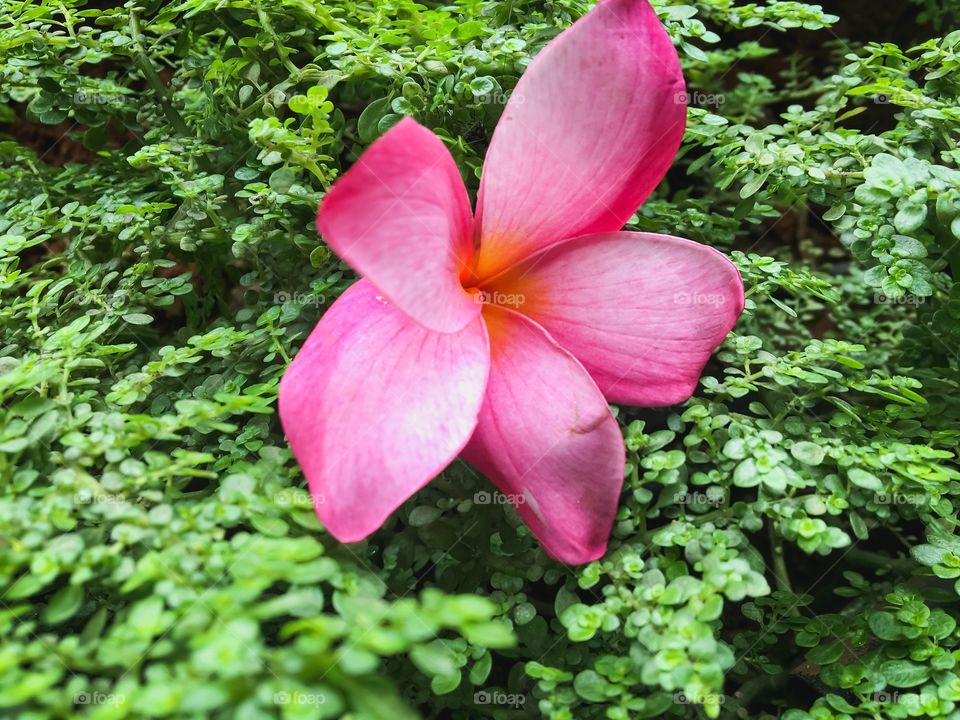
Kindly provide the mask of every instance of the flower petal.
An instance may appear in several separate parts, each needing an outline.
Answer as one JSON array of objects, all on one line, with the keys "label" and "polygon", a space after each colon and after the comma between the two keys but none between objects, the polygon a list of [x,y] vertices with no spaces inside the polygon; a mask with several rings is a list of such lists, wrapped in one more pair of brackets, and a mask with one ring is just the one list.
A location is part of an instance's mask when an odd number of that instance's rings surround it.
[{"label": "flower petal", "polygon": [[686,117],[685,88],[677,54],[668,35],[647,0],[604,0],[539,53],[519,81],[496,128],[485,161],[478,204],[477,225],[481,241],[477,275],[485,278],[553,242],[589,233],[619,230],[664,176],[682,141]]},{"label": "flower petal", "polygon": [[279,395],[280,418],[293,452],[306,475],[319,517],[333,536],[346,543],[360,540],[378,528],[395,509],[442,470],[460,452],[473,431],[482,402],[489,366],[488,341],[481,316],[457,333],[437,333],[425,329],[379,299],[376,288],[363,279],[347,290],[322,318],[282,378]]},{"label": "flower petal", "polygon": [[623,232],[592,235],[561,242],[491,280],[485,294],[493,298],[514,296],[524,301],[519,310],[541,324],[554,339],[582,362],[608,400],[638,406],[668,406],[684,401],[693,393],[706,361],[732,328],[744,307],[743,284],[738,270],[720,251],[692,241],[659,234]]},{"label": "flower petal", "polygon": [[483,312],[488,328],[492,356],[489,383],[476,430],[462,456],[502,490],[551,556],[571,564],[587,563],[603,555],[615,515],[623,479],[625,459],[622,437],[617,423],[596,386],[578,362],[551,339],[543,329],[518,313],[488,305]]},{"label": "flower petal", "polygon": [[456,164],[441,139],[407,117],[372,144],[351,169],[338,180],[322,200],[316,225],[331,249],[369,280],[402,311],[429,329],[445,332],[457,331],[479,315],[479,309],[460,285],[459,274],[468,265],[472,248],[472,222],[469,199]]}]

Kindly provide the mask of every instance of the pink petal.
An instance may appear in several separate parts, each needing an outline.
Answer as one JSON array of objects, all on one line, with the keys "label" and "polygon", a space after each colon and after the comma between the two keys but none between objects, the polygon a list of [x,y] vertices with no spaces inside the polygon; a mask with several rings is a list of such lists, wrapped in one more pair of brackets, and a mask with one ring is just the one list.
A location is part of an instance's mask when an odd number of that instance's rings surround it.
[{"label": "pink petal", "polygon": [[554,339],[582,362],[608,400],[638,406],[668,406],[684,401],[693,393],[707,360],[733,327],[744,306],[743,284],[737,269],[721,252],[686,239],[647,233],[618,232],[586,236],[562,242],[521,263],[490,282],[485,291],[494,298],[514,295],[524,300],[519,310],[542,325]]},{"label": "pink petal", "polygon": [[342,258],[370,281],[403,312],[427,328],[444,332],[457,331],[479,315],[479,308],[462,288],[458,277],[468,264],[472,250],[472,221],[468,195],[454,160],[440,139],[410,118],[405,118],[370,146],[350,170],[337,181],[322,201],[316,223],[327,244]]},{"label": "pink petal", "polygon": [[332,535],[344,542],[358,541],[377,529],[395,509],[442,470],[460,452],[473,431],[481,405],[489,367],[489,345],[481,316],[457,333],[437,333],[425,329],[379,299],[376,288],[363,279],[347,290],[322,318],[282,378],[279,395],[280,418],[293,452],[306,475],[319,517]]},{"label": "pink petal", "polygon": [[478,204],[477,219],[481,244],[477,275],[487,277],[553,242],[589,233],[619,230],[664,176],[682,141],[686,117],[685,88],[677,54],[667,33],[646,0],[604,0],[540,52],[522,76],[505,109],[487,152]]},{"label": "pink petal", "polygon": [[543,329],[518,313],[488,305],[484,312],[490,336],[492,358],[489,381],[477,428],[462,456],[487,476],[508,498],[551,556],[571,564],[586,563],[603,555],[615,515],[624,472],[624,447],[618,425],[597,387],[576,359],[556,344]]}]

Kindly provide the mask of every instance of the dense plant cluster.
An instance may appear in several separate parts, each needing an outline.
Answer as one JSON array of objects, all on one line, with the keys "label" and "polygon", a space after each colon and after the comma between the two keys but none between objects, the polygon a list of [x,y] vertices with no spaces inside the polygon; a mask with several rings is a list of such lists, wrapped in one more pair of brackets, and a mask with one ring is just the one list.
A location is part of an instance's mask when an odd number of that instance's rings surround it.
[{"label": "dense plant cluster", "polygon": [[505,718],[784,717],[789,719],[960,718],[960,537],[956,533],[960,423],[960,105],[958,8],[954,2],[917,2],[902,38],[838,37],[843,11],[783,0],[659,0],[653,3],[679,48],[689,86],[689,124],[680,161],[630,227],[687,236],[730,253],[744,275],[748,308],[687,404],[664,410],[618,409],[629,460],[625,491],[608,556],[582,569],[554,563],[490,485],[461,462],[413,498],[369,541],[344,547],[324,533],[274,414],[278,378],[318,317],[355,278],[315,235],[312,216],[323,192],[372,140],[406,114],[444,137],[473,191],[496,118],[530,57],[590,6],[578,0],[451,1],[149,0],[119,5],[81,0],[2,1],[0,17],[0,612],[0,716],[24,718]]}]

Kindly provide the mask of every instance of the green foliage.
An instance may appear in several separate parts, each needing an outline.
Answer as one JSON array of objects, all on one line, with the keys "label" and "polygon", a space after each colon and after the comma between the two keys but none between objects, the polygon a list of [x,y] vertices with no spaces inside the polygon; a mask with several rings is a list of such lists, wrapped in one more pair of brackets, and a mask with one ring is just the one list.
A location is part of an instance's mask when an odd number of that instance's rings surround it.
[{"label": "green foliage", "polygon": [[[316,236],[312,217],[321,194],[368,144],[406,114],[442,135],[474,190],[487,142],[510,92],[534,53],[589,7],[580,0],[434,3],[289,0],[184,0],[103,7],[79,0],[0,3],[0,209],[0,715],[23,718],[546,718],[553,720],[650,717],[955,718],[960,712],[960,540],[957,536],[960,301],[959,31],[935,39],[920,25],[900,44],[835,38],[836,17],[804,2],[655,2],[682,55],[691,105],[686,143],[670,178],[630,225],[690,237],[730,252],[746,281],[747,311],[686,405],[663,410],[618,409],[629,459],[626,486],[608,556],[581,569],[549,561],[513,511],[462,463],[456,463],[364,543],[343,547],[324,533],[274,414],[278,378],[320,314],[355,279]],[[920,3],[928,19],[947,30],[958,14],[955,3]]]}]

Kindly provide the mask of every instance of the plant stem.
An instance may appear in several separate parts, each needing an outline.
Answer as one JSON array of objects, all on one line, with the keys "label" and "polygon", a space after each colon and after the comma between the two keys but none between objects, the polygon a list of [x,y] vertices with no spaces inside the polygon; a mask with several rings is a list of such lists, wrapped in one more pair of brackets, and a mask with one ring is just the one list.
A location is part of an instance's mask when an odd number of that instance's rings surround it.
[{"label": "plant stem", "polygon": [[[794,593],[785,561],[784,549],[781,537],[777,534],[774,521],[770,520],[767,524],[767,531],[771,549],[774,577],[778,589],[788,593],[793,597]],[[792,616],[798,614],[796,607],[792,607],[790,613]]]},{"label": "plant stem", "polygon": [[848,559],[858,565],[875,569],[884,569],[899,573],[909,573],[916,569],[917,563],[910,558],[896,558],[880,553],[864,550],[857,548],[853,548],[848,551],[846,555]]},{"label": "plant stem", "polygon": [[789,674],[785,671],[775,675],[761,674],[744,683],[733,695],[734,702],[725,708],[721,716],[724,720],[738,717],[736,709],[747,708],[757,695],[769,692],[783,683]]},{"label": "plant stem", "polygon": [[177,131],[186,136],[193,135],[189,127],[171,102],[168,88],[162,81],[153,66],[148,56],[142,40],[138,16],[143,9],[135,6],[130,13],[130,31],[136,50],[136,62],[144,77],[156,94],[159,103],[168,120]]}]

